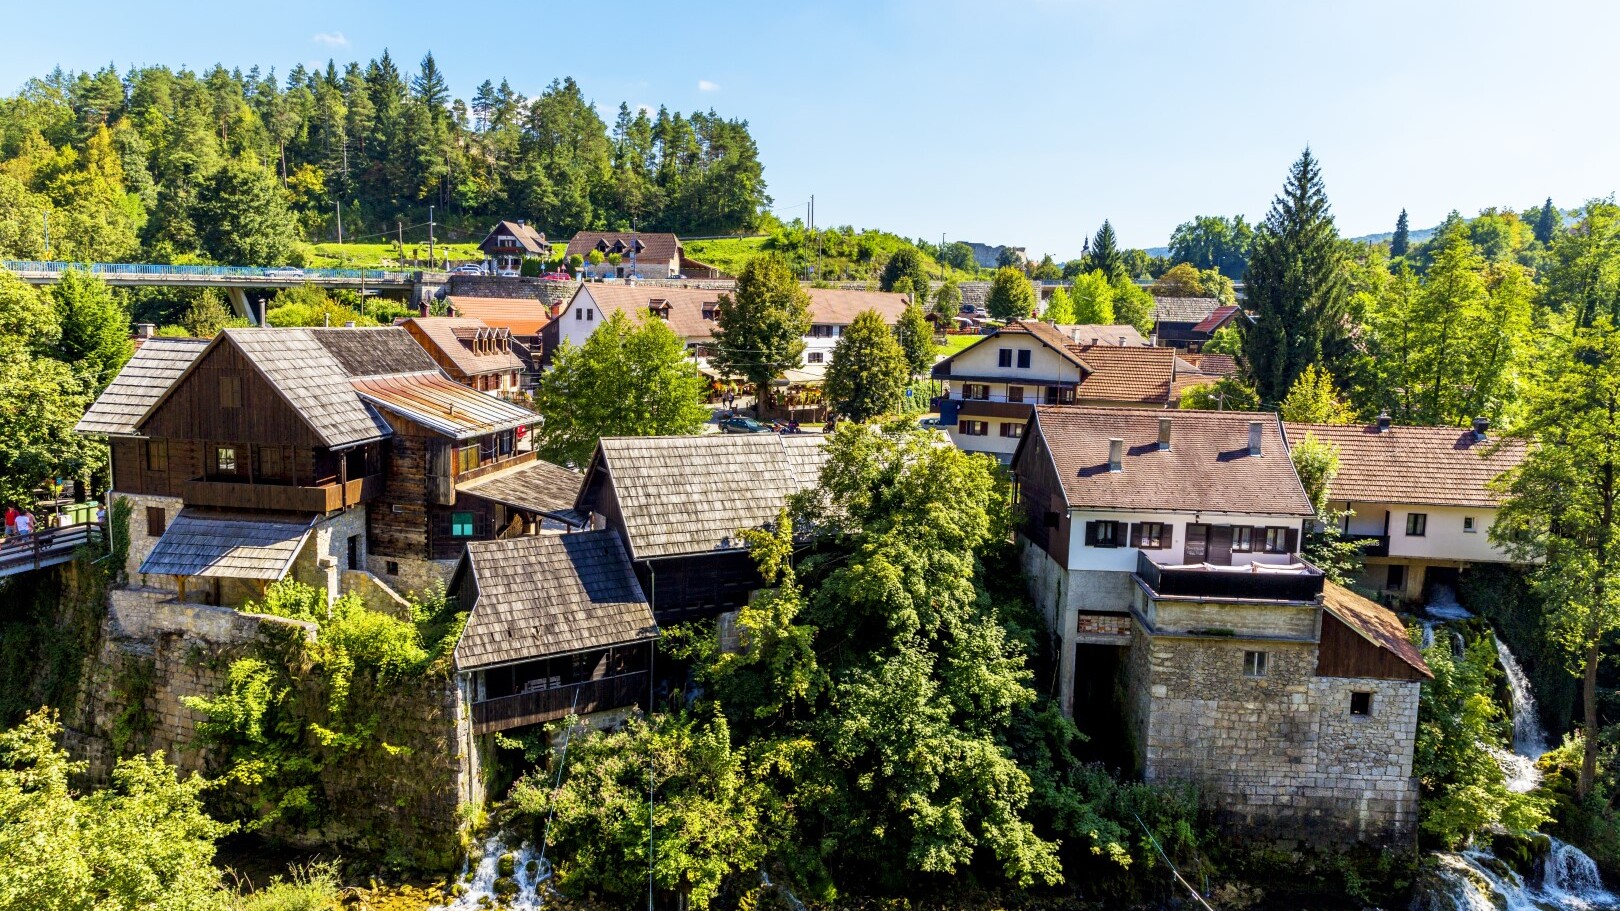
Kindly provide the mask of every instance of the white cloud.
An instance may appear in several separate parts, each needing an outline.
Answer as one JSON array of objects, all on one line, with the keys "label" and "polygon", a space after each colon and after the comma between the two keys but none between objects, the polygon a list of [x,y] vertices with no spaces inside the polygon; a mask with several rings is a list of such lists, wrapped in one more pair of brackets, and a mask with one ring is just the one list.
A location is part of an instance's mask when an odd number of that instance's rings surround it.
[{"label": "white cloud", "polygon": [[316,43],[331,47],[340,47],[349,45],[349,41],[343,33],[339,32],[322,32],[314,34],[311,40]]},{"label": "white cloud", "polygon": [[708,80],[700,79],[698,83],[698,90],[704,92],[711,92],[719,90],[720,86],[716,83]]}]

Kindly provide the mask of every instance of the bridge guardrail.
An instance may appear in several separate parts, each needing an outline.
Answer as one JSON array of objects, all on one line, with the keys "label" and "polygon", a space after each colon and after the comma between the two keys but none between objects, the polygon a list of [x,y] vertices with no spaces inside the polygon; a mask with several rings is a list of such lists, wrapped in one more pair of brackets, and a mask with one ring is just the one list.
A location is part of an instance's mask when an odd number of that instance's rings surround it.
[{"label": "bridge guardrail", "polygon": [[[76,263],[56,261],[24,261],[0,260],[0,268],[19,273],[61,273],[71,269],[106,275],[148,275],[160,277],[187,276],[199,277],[268,279],[281,281],[343,279],[369,280],[387,283],[401,283],[413,280],[414,272],[361,269],[305,268],[289,266],[261,267],[146,264],[110,263]],[[283,275],[271,274],[283,270]]]}]

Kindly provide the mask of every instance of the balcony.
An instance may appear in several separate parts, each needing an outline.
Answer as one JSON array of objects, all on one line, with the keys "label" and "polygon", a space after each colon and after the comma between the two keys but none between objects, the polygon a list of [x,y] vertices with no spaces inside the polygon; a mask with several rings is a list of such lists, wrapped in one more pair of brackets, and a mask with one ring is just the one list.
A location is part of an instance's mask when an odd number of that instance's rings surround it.
[{"label": "balcony", "polygon": [[472,705],[473,730],[475,734],[487,734],[564,718],[571,713],[581,715],[635,705],[645,700],[649,673],[641,671],[485,700]]},{"label": "balcony", "polygon": [[187,506],[250,510],[273,510],[312,513],[328,513],[372,499],[381,494],[385,482],[381,474],[370,475],[341,484],[336,482],[312,486],[195,479],[182,482],[181,495]]},{"label": "balcony", "polygon": [[1165,566],[1158,564],[1139,550],[1137,576],[1156,597],[1302,602],[1314,601],[1322,597],[1324,578],[1322,571],[1307,563],[1293,564],[1302,568],[1291,570],[1273,564],[1253,564],[1233,567],[1187,566]]},{"label": "balcony", "polygon": [[1390,550],[1390,537],[1386,535],[1352,534],[1345,534],[1345,538],[1360,545],[1364,556],[1373,557],[1388,557]]}]

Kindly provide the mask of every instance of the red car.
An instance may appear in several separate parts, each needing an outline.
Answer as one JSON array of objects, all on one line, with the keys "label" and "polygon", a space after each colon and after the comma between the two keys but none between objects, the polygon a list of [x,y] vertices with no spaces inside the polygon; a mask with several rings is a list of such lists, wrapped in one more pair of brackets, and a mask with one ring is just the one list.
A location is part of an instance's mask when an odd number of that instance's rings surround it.
[{"label": "red car", "polygon": [[572,281],[573,277],[567,273],[558,271],[544,274],[538,277],[543,280],[560,281]]}]

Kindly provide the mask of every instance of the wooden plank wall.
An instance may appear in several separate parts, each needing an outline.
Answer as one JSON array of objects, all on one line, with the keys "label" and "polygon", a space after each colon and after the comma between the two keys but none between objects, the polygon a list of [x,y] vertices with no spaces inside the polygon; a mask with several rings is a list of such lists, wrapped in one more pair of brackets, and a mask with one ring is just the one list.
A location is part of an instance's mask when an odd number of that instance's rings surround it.
[{"label": "wooden plank wall", "polygon": [[1369,642],[1330,613],[1323,610],[1321,635],[1316,676],[1383,679],[1388,680],[1420,680],[1425,679],[1417,670],[1394,654]]}]

